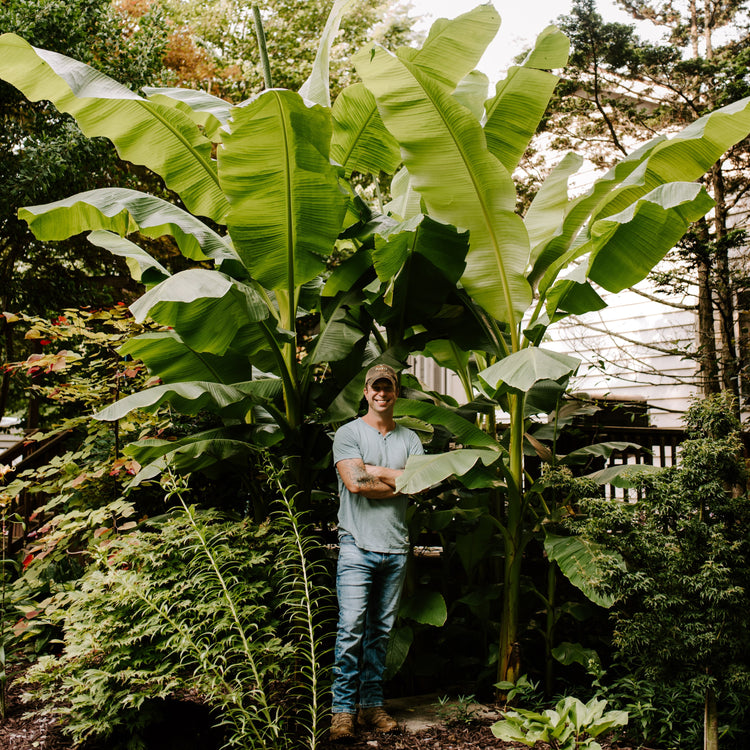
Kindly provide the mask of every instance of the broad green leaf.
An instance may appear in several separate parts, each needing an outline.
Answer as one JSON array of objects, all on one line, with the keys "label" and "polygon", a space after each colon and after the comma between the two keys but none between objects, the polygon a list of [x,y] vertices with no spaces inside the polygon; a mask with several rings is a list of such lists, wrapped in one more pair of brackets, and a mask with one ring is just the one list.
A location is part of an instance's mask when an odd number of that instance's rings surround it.
[{"label": "broad green leaf", "polygon": [[473,114],[476,119],[480,121],[484,115],[485,109],[484,105],[487,98],[489,79],[485,74],[477,70],[473,70],[464,77],[458,84],[453,94],[454,99],[455,99]]},{"label": "broad green leaf", "polygon": [[[570,201],[564,213],[564,219],[551,236],[538,243],[534,249],[534,265],[528,279],[534,284],[544,277],[540,288],[546,290],[554,280],[561,269],[570,261],[561,260],[576,241],[579,245],[584,241],[578,239],[579,232],[588,219],[627,178],[630,174],[640,168],[643,160],[666,138],[662,136],[653,140],[620,161],[604,175],[596,181],[586,193]],[[557,182],[568,177],[564,174],[570,162],[566,166],[560,165],[563,172],[555,178]]]},{"label": "broad green leaf", "polygon": [[579,449],[575,450],[560,458],[559,464],[569,464],[582,463],[592,456],[609,458],[614,451],[624,451],[632,449],[639,450],[643,450],[642,446],[634,443],[626,442],[612,441],[610,442],[600,443],[589,445]]},{"label": "broad green leaf", "polygon": [[510,68],[505,78],[497,83],[495,96],[485,104],[487,113],[484,129],[488,150],[497,157],[510,173],[514,170],[525,152],[546,110],[549,101],[559,78],[548,72],[548,68],[563,67],[567,62],[569,41],[563,33],[552,26],[544,30],[537,40],[537,49],[531,52],[521,67],[515,66]]},{"label": "broad green leaf", "polygon": [[463,476],[480,461],[486,467],[501,459],[502,454],[494,450],[484,449],[460,449],[441,454],[420,456],[413,456],[408,459],[404,472],[397,478],[397,491],[407,494],[415,494],[441,482],[451,476]]},{"label": "broad green leaf", "polygon": [[646,277],[649,272],[679,240],[692,222],[706,214],[715,203],[702,186],[695,183],[673,182],[658,187],[621,212],[593,223],[591,230],[591,238],[586,247],[591,247],[591,259],[588,275],[592,280],[611,292],[618,292],[632,286]]},{"label": "broad green leaf", "polygon": [[550,25],[545,28],[536,39],[535,46],[528,54],[522,65],[526,67],[544,70],[563,68],[567,65],[570,49],[570,40],[556,26]]},{"label": "broad green leaf", "polygon": [[454,411],[428,402],[408,399],[398,399],[394,408],[394,415],[399,416],[407,415],[416,417],[431,424],[443,426],[451,432],[462,445],[478,447],[487,447],[497,451],[501,450],[500,445],[489,435],[480,429],[473,423],[468,421]]},{"label": "broad green leaf", "polygon": [[122,158],[133,163],[144,165],[161,176],[169,188],[178,193],[190,211],[221,222],[228,206],[218,183],[215,163],[211,160],[211,142],[202,135],[193,121],[179,110],[144,99],[110,78],[89,66],[57,53],[35,48],[14,34],[0,35],[0,77],[17,88],[31,101],[49,100],[62,112],[72,114],[87,137],[104,136],[111,140]]},{"label": "broad green leaf", "polygon": [[400,143],[413,188],[420,192],[430,215],[437,220],[470,231],[470,249],[462,283],[477,302],[499,320],[515,323],[531,302],[531,290],[523,274],[529,256],[528,239],[523,222],[515,212],[515,186],[508,172],[487,149],[482,128],[475,118],[419,66],[392,55],[380,47],[357,54],[355,61],[358,72],[374,95],[386,125]]},{"label": "broad green leaf", "polygon": [[336,171],[329,161],[328,152],[331,134],[330,111],[319,106],[308,106],[298,94],[281,89],[264,92],[248,104],[232,109],[231,129],[219,151],[219,168],[221,183],[231,203],[227,224],[238,253],[254,278],[267,288],[289,295],[323,271],[328,256],[341,229],[346,203],[345,195],[339,188]]},{"label": "broad green leaf", "polygon": [[237,349],[242,348],[237,340],[242,335],[247,345],[254,339],[257,345],[248,348],[248,354],[253,353],[262,344],[263,338],[257,323],[268,317],[268,309],[253,288],[241,284],[218,272],[205,269],[190,269],[174,275],[147,292],[129,307],[139,323],[149,317],[162,325],[173,327],[184,342],[194,350],[222,355],[234,341]]},{"label": "broad green leaf", "polygon": [[408,221],[375,233],[372,254],[374,267],[380,279],[388,284],[382,301],[392,310],[374,309],[374,314],[382,325],[402,328],[412,325],[419,325],[437,316],[446,300],[455,292],[456,285],[464,269],[469,239],[467,233],[458,233],[453,226],[440,223],[420,214]]},{"label": "broad green leaf", "polygon": [[534,384],[542,380],[549,380],[558,381],[573,374],[580,364],[579,360],[564,354],[538,347],[531,347],[512,354],[479,373],[480,379],[487,384],[489,388],[494,390],[503,385],[509,388],[523,392],[529,391]]},{"label": "broad green leaf", "polygon": [[175,331],[160,331],[146,333],[132,338],[118,349],[119,354],[143,361],[146,365],[151,375],[157,376],[165,383],[199,380],[229,384],[246,380],[252,370],[247,354],[228,350],[220,356],[207,352],[196,351],[188,346]]},{"label": "broad green leaf", "polygon": [[26,221],[34,234],[41,240],[57,240],[66,238],[87,230],[108,230],[123,237],[137,231],[147,237],[156,238],[166,235],[173,236],[183,256],[195,260],[216,260],[233,259],[237,257],[227,240],[186,211],[160,198],[134,190],[122,188],[104,188],[77,194],[62,200],[42,205],[20,208],[18,217]]},{"label": "broad green leaf", "polygon": [[489,44],[494,38],[500,26],[500,17],[495,9],[489,2],[475,8],[451,20],[440,18],[432,24],[428,36],[420,50],[407,47],[400,47],[396,53],[399,58],[417,65],[424,75],[429,77],[447,93],[451,93],[462,79],[475,68]]},{"label": "broad green leaf", "polygon": [[186,414],[194,414],[204,409],[229,417],[245,418],[252,403],[269,404],[280,391],[280,382],[274,378],[227,385],[196,381],[161,385],[127,396],[93,415],[95,419],[102,421],[114,421],[122,418],[132,411],[138,409],[153,411],[164,403],[169,403],[180,412]]},{"label": "broad green leaf", "polygon": [[399,611],[399,616],[413,620],[417,623],[439,627],[445,624],[447,617],[447,608],[443,596],[438,592],[420,588],[412,595],[402,601]]},{"label": "broad green leaf", "polygon": [[192,119],[203,131],[204,135],[216,143],[221,143],[220,129],[227,124],[229,118],[232,105],[226,101],[201,90],[181,88],[166,88],[144,87],[143,91],[149,100],[167,106],[175,107]]},{"label": "broad green leaf", "polygon": [[649,464],[620,464],[597,471],[587,475],[586,476],[601,485],[610,484],[616,487],[623,488],[630,488],[638,486],[643,475],[658,473],[664,470],[660,467]]},{"label": "broad green leaf", "polygon": [[124,257],[133,279],[144,284],[147,289],[161,282],[170,275],[169,271],[138,245],[112,232],[100,230],[94,230],[87,235],[87,240],[93,245],[104,248],[114,255]]},{"label": "broad green leaf", "polygon": [[591,722],[586,728],[586,732],[593,737],[597,737],[601,734],[612,729],[616,726],[626,726],[629,721],[629,712],[618,710],[607,711],[600,719]]},{"label": "broad green leaf", "polygon": [[216,438],[206,440],[193,440],[165,452],[155,460],[145,465],[128,484],[128,488],[136,487],[144,481],[155,478],[169,467],[179,472],[190,473],[220,468],[220,472],[225,474],[227,470],[237,471],[248,470],[250,458],[257,453],[257,447],[248,442]]},{"label": "broad green leaf", "polygon": [[601,670],[601,663],[598,655],[595,650],[583,647],[580,643],[562,642],[552,649],[551,654],[557,661],[566,666],[577,663],[583,666],[588,672],[593,674],[595,670]]},{"label": "broad green leaf", "polygon": [[337,98],[332,108],[333,128],[333,135],[331,143],[331,159],[344,167],[345,173],[349,177],[354,170],[364,174],[370,173],[376,176],[382,171],[392,175],[400,165],[401,157],[399,145],[386,128],[377,110],[375,99],[368,89],[361,83],[356,83],[344,89]]},{"label": "broad green leaf", "polygon": [[335,0],[322,33],[311,73],[300,89],[300,95],[313,103],[330,108],[329,64],[331,47],[339,29],[340,23],[346,11],[354,0]]},{"label": "broad green leaf", "polygon": [[345,296],[329,318],[325,320],[320,332],[313,342],[313,349],[310,355],[311,363],[335,362],[345,358],[350,354],[354,346],[365,336],[369,336],[369,331],[365,332],[358,324],[357,320],[352,317],[346,304],[349,297]]},{"label": "broad green leaf", "polygon": [[393,629],[390,635],[386,655],[386,665],[384,675],[384,679],[390,679],[397,673],[405,661],[414,638],[414,634],[412,628],[407,625],[399,627]]},{"label": "broad green leaf", "polygon": [[705,174],[727,149],[746,138],[750,132],[750,96],[707,114],[696,120],[681,131],[668,139],[659,141],[643,160],[642,169],[632,173],[612,195],[596,212],[595,218],[601,218],[622,211],[639,197],[666,183],[693,181]]},{"label": "broad green leaf", "polygon": [[602,593],[599,587],[606,569],[616,566],[623,567],[625,563],[619,553],[612,551],[578,536],[566,537],[556,535],[546,532],[544,546],[549,560],[557,562],[562,573],[593,602],[605,608],[611,607],[615,600],[614,595]]},{"label": "broad green leaf", "polygon": [[394,176],[391,182],[391,190],[392,200],[384,206],[384,210],[387,214],[391,214],[398,219],[404,221],[409,220],[421,212],[421,196],[417,191],[412,188],[410,177],[407,169],[403,166]]},{"label": "broad green leaf", "polygon": [[[331,145],[331,158],[345,168],[347,175],[353,170],[377,175],[381,170],[393,175],[401,160],[400,146],[385,127],[376,106],[375,98],[361,83],[346,87],[333,105],[333,137]],[[449,94],[465,76],[470,73],[479,60],[484,49],[496,32],[499,19],[493,8],[486,6],[463,15],[449,22],[442,18],[434,24],[427,39],[421,49],[403,48],[400,53],[422,68],[427,75],[434,75]],[[410,218],[412,214],[397,210],[392,205],[391,210],[403,219]],[[470,37],[471,43],[467,44],[464,37]]]},{"label": "broad green leaf", "polygon": [[568,182],[570,176],[579,170],[583,162],[583,157],[570,151],[553,169],[534,198],[524,218],[525,223],[529,236],[531,250],[530,261],[534,264],[540,252],[559,230],[569,209]]},{"label": "broad green leaf", "polygon": [[456,342],[450,339],[430,341],[425,347],[421,354],[431,357],[441,367],[457,372],[465,370],[468,366],[471,354],[458,347]]}]

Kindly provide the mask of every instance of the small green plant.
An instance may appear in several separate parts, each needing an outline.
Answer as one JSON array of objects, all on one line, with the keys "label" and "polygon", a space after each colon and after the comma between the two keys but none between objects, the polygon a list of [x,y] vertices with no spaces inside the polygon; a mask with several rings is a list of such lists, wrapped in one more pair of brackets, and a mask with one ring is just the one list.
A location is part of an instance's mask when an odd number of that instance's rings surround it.
[{"label": "small green plant", "polygon": [[547,709],[541,713],[518,709],[507,713],[505,718],[495,723],[492,727],[493,735],[505,741],[520,742],[532,748],[536,742],[547,742],[556,750],[577,750],[582,747],[591,750],[602,750],[595,738],[601,734],[615,727],[627,725],[629,715],[623,711],[605,711],[607,701],[594,698],[585,704],[575,697],[569,696],[560,700],[553,709]]},{"label": "small green plant", "polygon": [[479,710],[476,704],[474,695],[460,695],[454,699],[447,696],[438,697],[438,704],[437,715],[439,719],[449,725],[470,724],[475,721],[478,717]]},{"label": "small green plant", "polygon": [[515,683],[504,681],[498,682],[494,686],[505,698],[506,703],[510,704],[517,701],[527,705],[537,705],[541,699],[541,695],[539,687],[539,683],[531,680],[525,675],[521,675]]}]

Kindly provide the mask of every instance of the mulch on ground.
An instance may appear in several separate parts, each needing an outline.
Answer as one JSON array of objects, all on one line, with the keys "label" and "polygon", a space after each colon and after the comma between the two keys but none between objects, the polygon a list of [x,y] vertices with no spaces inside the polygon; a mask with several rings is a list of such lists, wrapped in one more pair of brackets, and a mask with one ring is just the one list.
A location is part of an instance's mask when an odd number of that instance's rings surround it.
[{"label": "mulch on ground", "polygon": [[[345,745],[326,742],[321,743],[320,750],[505,750],[525,748],[522,744],[504,742],[494,737],[491,731],[492,720],[480,720],[448,726],[438,725],[413,733],[399,730],[391,733],[360,732],[355,741]],[[52,717],[42,715],[37,709],[42,708],[34,704],[21,702],[23,670],[17,666],[8,666],[8,687],[6,719],[0,723],[0,750],[73,750],[74,746]],[[172,743],[162,736],[149,750],[186,750],[184,740],[175,736]],[[629,747],[607,743],[605,739],[600,741],[603,750],[634,750]],[[546,750],[550,747],[543,743],[537,743],[536,750]]]}]

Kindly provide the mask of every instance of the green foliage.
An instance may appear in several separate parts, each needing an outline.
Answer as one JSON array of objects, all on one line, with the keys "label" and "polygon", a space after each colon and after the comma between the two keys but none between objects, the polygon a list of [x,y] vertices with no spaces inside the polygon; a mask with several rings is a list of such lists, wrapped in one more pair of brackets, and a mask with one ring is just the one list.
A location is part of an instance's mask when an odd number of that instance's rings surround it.
[{"label": "green foliage", "polygon": [[479,708],[476,704],[474,695],[460,695],[456,698],[452,699],[448,696],[440,696],[438,699],[438,705],[436,714],[438,718],[449,726],[462,724],[467,725],[477,720],[478,716]]},{"label": "green foliage", "polygon": [[577,698],[569,696],[560,700],[553,709],[547,709],[540,713],[520,709],[507,712],[504,718],[492,726],[492,733],[500,739],[511,742],[520,742],[530,747],[541,741],[548,743],[557,750],[577,750],[577,748],[589,748],[589,750],[601,750],[601,746],[593,739],[603,733],[627,724],[629,715],[622,711],[605,711],[607,701],[594,698],[585,704]]},{"label": "green foliage", "polygon": [[679,684],[686,696],[717,696],[720,715],[730,722],[728,696],[750,694],[750,620],[750,595],[746,585],[750,572],[750,504],[746,495],[743,460],[730,399],[717,396],[694,403],[686,416],[692,437],[682,445],[680,466],[647,476],[642,481],[643,498],[635,505],[592,499],[582,507],[588,517],[579,523],[583,535],[620,553],[627,565],[609,569],[605,588],[616,597],[612,612],[617,659],[635,674],[642,674],[648,681],[672,690]]},{"label": "green foliage", "polygon": [[57,596],[58,615],[64,630],[64,650],[59,657],[43,657],[30,675],[34,695],[45,702],[45,710],[64,717],[66,731],[77,742],[90,738],[106,739],[110,745],[137,747],[139,735],[154,718],[163,699],[192,692],[216,710],[229,747],[272,748],[289,746],[288,730],[298,721],[309,726],[307,747],[315,747],[320,727],[298,715],[299,690],[313,691],[317,701],[305,705],[319,706],[323,689],[313,681],[321,678],[321,626],[330,627],[318,617],[326,600],[307,561],[309,543],[302,540],[306,532],[287,501],[280,507],[288,525],[279,533],[272,525],[224,519],[214,511],[201,511],[184,503],[185,484],[173,477],[168,480],[168,494],[180,498],[181,509],[149,523],[147,528],[93,546],[90,552],[96,560],[73,590]]}]

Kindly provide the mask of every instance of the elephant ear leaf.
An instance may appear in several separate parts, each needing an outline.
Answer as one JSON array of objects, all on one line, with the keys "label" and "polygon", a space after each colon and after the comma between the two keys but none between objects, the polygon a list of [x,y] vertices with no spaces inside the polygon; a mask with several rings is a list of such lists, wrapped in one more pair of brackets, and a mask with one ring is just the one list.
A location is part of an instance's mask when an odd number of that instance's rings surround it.
[{"label": "elephant ear leaf", "polygon": [[62,112],[73,115],[86,137],[103,136],[111,140],[123,160],[145,166],[161,176],[169,188],[178,193],[190,212],[221,222],[227,210],[227,202],[219,186],[215,162],[211,158],[212,144],[201,132],[193,120],[181,111],[143,98],[92,67],[55,52],[34,48],[15,34],[5,34],[0,37],[0,77],[17,88],[31,101],[49,100]]},{"label": "elephant ear leaf", "polygon": [[567,537],[546,533],[544,542],[545,550],[550,561],[556,561],[562,573],[593,602],[606,608],[611,607],[616,598],[614,594],[603,591],[602,585],[607,571],[615,567],[624,569],[625,562],[618,553],[606,549],[599,545],[577,536]]}]

